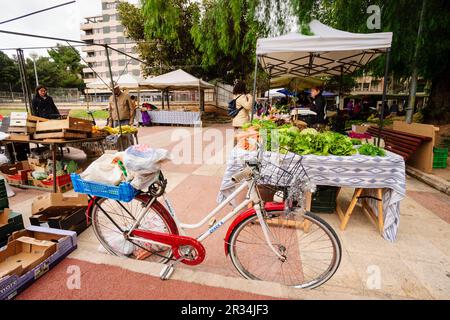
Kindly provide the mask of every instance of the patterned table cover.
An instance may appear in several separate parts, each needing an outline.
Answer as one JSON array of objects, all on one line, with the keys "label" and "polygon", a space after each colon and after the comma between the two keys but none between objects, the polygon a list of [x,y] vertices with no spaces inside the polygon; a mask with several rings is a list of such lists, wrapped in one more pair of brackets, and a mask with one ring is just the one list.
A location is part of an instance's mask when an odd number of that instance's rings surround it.
[{"label": "patterned table cover", "polygon": [[[169,124],[195,125],[197,122],[201,121],[201,117],[200,112],[178,111],[166,111],[161,110],[157,111],[146,111],[150,116],[152,123]],[[135,119],[136,122],[142,122],[142,115],[140,110],[136,110],[136,114]]]},{"label": "patterned table cover", "polygon": [[[373,157],[361,155],[345,156],[327,156],[305,155],[302,159],[302,164],[311,181],[318,185],[323,185],[344,187],[361,188],[367,189],[365,193],[376,197],[375,188],[384,188],[383,196],[384,230],[383,237],[391,242],[395,241],[399,225],[400,211],[400,202],[405,196],[406,191],[405,168],[405,164],[402,157],[386,150],[387,157]],[[217,203],[223,201],[226,197],[232,193],[236,186],[231,180],[232,176],[243,168],[243,160],[255,157],[256,153],[248,151],[235,147],[232,151],[227,161],[227,168],[220,189],[217,199]],[[378,215],[377,205],[377,201],[370,198],[366,200],[374,213]]]}]

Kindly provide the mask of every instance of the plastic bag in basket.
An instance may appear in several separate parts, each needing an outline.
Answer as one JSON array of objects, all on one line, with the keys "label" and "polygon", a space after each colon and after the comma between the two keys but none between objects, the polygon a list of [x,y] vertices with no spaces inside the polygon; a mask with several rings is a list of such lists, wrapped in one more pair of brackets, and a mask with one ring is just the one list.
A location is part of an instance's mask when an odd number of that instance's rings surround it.
[{"label": "plastic bag in basket", "polygon": [[80,174],[81,178],[87,181],[92,181],[100,183],[104,183],[110,185],[118,185],[123,179],[123,173],[119,166],[114,163],[114,159],[122,153],[119,152],[114,154],[106,154],[102,155],[99,159],[95,160],[84,172]]}]

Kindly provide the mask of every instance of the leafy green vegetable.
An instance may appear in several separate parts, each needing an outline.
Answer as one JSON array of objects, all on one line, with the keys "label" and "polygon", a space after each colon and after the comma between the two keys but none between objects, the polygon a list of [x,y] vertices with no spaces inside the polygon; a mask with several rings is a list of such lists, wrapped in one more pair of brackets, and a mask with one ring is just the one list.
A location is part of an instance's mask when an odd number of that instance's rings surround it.
[{"label": "leafy green vegetable", "polygon": [[372,156],[386,156],[386,154],[384,150],[372,144],[367,144],[369,143],[362,145],[358,150],[359,154],[363,155]]},{"label": "leafy green vegetable", "polygon": [[352,138],[351,137],[351,141],[353,145],[361,145],[362,143],[360,139]]},{"label": "leafy green vegetable", "polygon": [[307,129],[303,129],[301,132],[301,134],[312,134],[314,135],[318,133],[315,129],[311,128],[305,128]]}]

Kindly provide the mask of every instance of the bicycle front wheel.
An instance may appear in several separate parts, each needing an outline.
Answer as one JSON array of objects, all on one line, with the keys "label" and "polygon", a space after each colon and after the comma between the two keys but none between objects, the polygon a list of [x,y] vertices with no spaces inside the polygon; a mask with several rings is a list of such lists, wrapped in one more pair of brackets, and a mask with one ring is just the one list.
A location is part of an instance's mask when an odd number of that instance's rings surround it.
[{"label": "bicycle front wheel", "polygon": [[262,227],[256,214],[249,217],[236,226],[230,235],[229,250],[231,261],[241,275],[248,279],[260,280],[280,283],[284,285],[300,288],[314,288],[320,286],[331,278],[339,266],[341,258],[341,247],[338,237],[332,228],[323,220],[311,213],[307,212],[303,214],[286,214],[277,210],[276,212],[268,212],[264,219],[267,226],[272,244],[279,256],[270,248],[263,233]]},{"label": "bicycle front wheel", "polygon": [[[146,210],[143,206],[144,202],[142,199],[136,198],[129,202],[120,202],[112,199],[100,198],[97,205],[91,208],[91,215],[93,230],[98,239],[105,249],[111,254],[124,257],[141,260],[164,263],[168,261],[172,255],[171,249],[166,246],[148,243],[145,239],[139,240],[126,238],[126,234],[132,227],[142,210]],[[156,231],[169,234],[178,232],[169,226],[173,225],[168,220],[168,215],[161,212],[163,206],[154,204],[149,208],[141,222],[135,229]]]}]

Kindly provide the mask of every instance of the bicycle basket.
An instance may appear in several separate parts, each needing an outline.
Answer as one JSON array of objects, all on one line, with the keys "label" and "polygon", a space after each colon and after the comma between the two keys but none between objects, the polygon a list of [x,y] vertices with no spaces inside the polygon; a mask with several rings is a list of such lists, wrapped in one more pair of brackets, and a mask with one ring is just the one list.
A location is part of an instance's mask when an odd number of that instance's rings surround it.
[{"label": "bicycle basket", "polygon": [[283,191],[285,200],[289,195],[297,194],[302,191],[305,183],[309,181],[307,174],[302,164],[302,157],[285,149],[280,149],[280,152],[263,152],[260,164],[260,174],[257,180],[258,187],[266,188],[274,192]]}]

